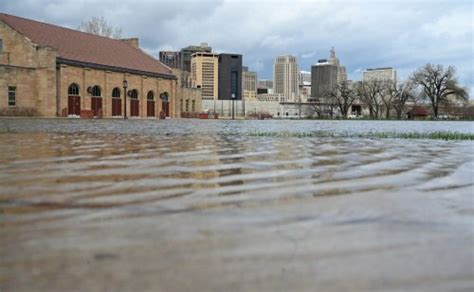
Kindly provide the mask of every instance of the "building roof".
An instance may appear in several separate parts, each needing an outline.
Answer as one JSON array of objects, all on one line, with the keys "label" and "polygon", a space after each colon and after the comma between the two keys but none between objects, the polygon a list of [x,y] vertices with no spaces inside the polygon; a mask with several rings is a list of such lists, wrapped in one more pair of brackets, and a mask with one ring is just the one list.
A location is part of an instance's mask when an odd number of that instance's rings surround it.
[{"label": "building roof", "polygon": [[0,21],[2,21],[16,31],[29,39],[34,43],[40,46],[51,47],[58,50],[58,62],[69,63],[94,67],[94,65],[106,67],[111,70],[130,71],[130,73],[156,75],[166,78],[175,78],[170,69],[143,51],[132,46],[124,41],[99,36],[75,30],[23,18],[2,13],[0,13]]},{"label": "building roof", "polygon": [[372,71],[387,70],[393,70],[393,67],[382,67],[378,68],[369,68],[365,70],[367,71]]},{"label": "building roof", "polygon": [[425,107],[419,106],[415,106],[407,113],[409,113],[414,116],[421,117],[419,116],[424,117],[429,116],[429,112]]}]

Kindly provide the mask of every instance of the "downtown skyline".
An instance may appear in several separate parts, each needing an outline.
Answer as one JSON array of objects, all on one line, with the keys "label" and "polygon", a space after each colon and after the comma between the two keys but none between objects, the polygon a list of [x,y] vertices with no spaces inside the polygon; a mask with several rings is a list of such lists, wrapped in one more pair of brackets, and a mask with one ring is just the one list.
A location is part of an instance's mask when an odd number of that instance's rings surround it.
[{"label": "downtown skyline", "polygon": [[473,45],[473,4],[469,1],[418,1],[414,3],[406,1],[310,1],[287,2],[263,1],[256,3],[245,1],[207,1],[198,3],[183,1],[178,3],[163,1],[156,2],[140,1],[133,5],[119,1],[38,1],[10,1],[0,4],[0,11],[76,29],[81,22],[89,20],[93,16],[104,16],[108,23],[122,28],[122,37],[140,37],[140,47],[157,58],[160,50],[177,50],[188,45],[208,42],[216,53],[228,52],[242,54],[246,65],[250,71],[256,71],[260,79],[272,79],[273,62],[276,56],[287,54],[296,56],[301,70],[310,71],[311,66],[319,59],[327,58],[330,48],[334,46],[341,61],[346,66],[349,79],[361,80],[363,69],[379,67],[395,67],[401,80],[405,79],[417,68],[427,63],[454,65],[461,85],[470,88],[470,97],[474,96]]}]

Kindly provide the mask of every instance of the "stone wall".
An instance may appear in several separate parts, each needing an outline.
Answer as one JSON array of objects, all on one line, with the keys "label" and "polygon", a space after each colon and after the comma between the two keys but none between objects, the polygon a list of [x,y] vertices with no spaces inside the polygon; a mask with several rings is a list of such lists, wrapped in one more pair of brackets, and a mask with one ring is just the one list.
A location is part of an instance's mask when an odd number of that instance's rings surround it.
[{"label": "stone wall", "polygon": [[[36,108],[40,115],[48,117],[60,116],[64,109],[68,108],[68,89],[71,83],[75,83],[79,85],[81,100],[81,110],[91,110],[91,94],[87,93],[87,88],[97,85],[101,88],[102,106],[104,117],[112,117],[112,90],[116,87],[120,88],[122,101],[122,114],[124,113],[123,92],[123,81],[125,77],[128,81],[128,90],[136,89],[139,94],[139,116],[143,118],[147,117],[147,95],[149,91],[153,91],[155,103],[155,116],[158,117],[162,108],[162,102],[159,98],[160,93],[168,91],[170,117],[177,117],[177,81],[173,80],[132,74],[127,74],[103,70],[56,64],[57,50],[47,47],[38,47],[29,40],[2,22],[0,22],[0,37],[3,41],[3,52],[0,56],[0,109],[8,106],[8,86],[16,86],[16,107]],[[127,114],[130,114],[129,98],[127,96]]]},{"label": "stone wall", "polygon": [[[123,81],[125,78],[128,82],[128,86],[127,91],[134,90],[138,90],[139,108],[139,117],[143,118],[147,118],[147,98],[148,92],[152,92],[154,96],[155,106],[155,117],[159,117],[159,113],[163,109],[162,102],[158,96],[165,91],[169,93],[170,113],[170,117],[176,117],[176,80],[172,80],[146,76],[120,73],[106,70],[99,70],[88,68],[65,65],[60,65],[58,75],[60,79],[60,99],[60,108],[62,110],[68,106],[68,89],[71,84],[75,83],[79,85],[81,101],[81,109],[87,110],[91,110],[91,95],[87,91],[87,87],[99,86],[101,90],[102,104],[104,117],[112,117],[112,90],[117,87],[121,91],[122,107],[122,115],[124,114]],[[127,116],[130,116],[130,97],[127,96]]]},{"label": "stone wall", "polygon": [[55,63],[57,51],[51,48],[45,47],[38,47],[29,40],[2,22],[0,22],[0,37],[3,41],[3,51],[0,55],[0,108],[4,108],[8,107],[8,87],[12,86],[16,87],[16,107],[35,108],[41,116],[55,116],[57,111],[56,104],[56,80]]},{"label": "stone wall", "polygon": [[[202,96],[201,89],[195,88],[187,88],[185,87],[181,88],[182,87],[178,88],[179,92],[178,97],[178,111],[181,112],[193,112],[198,113],[202,112]],[[194,109],[193,111],[192,105],[194,101]],[[188,104],[188,106],[186,109],[186,104]]]}]

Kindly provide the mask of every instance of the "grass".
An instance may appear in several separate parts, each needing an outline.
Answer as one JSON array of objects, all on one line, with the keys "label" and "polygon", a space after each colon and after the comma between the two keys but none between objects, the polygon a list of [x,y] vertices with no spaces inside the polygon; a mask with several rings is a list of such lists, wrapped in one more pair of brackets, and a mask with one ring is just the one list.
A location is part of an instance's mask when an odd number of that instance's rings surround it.
[{"label": "grass", "polygon": [[257,137],[277,137],[312,138],[329,138],[333,137],[344,138],[355,138],[378,139],[419,139],[442,140],[474,140],[474,134],[469,133],[451,132],[444,131],[430,132],[378,132],[356,133],[337,133],[325,131],[297,132],[256,132],[252,132],[247,135]]}]

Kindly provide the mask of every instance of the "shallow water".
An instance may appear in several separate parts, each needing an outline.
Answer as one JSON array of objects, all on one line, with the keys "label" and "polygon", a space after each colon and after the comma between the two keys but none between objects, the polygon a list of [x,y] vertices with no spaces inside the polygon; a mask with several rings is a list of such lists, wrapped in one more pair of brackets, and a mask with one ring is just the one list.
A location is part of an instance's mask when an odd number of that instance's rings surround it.
[{"label": "shallow water", "polygon": [[0,119],[0,291],[316,291],[381,291],[472,291],[474,287],[474,143],[470,141],[404,140],[392,139],[254,137],[247,134],[257,131],[329,131],[337,133],[379,131],[421,132],[440,131],[474,132],[474,122],[328,121],[265,121],[147,120]]}]

